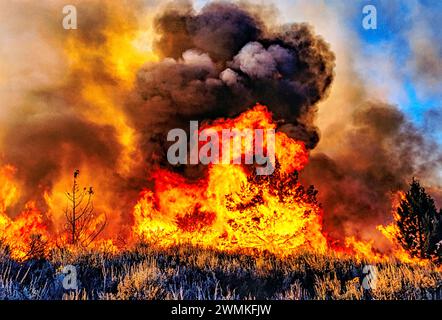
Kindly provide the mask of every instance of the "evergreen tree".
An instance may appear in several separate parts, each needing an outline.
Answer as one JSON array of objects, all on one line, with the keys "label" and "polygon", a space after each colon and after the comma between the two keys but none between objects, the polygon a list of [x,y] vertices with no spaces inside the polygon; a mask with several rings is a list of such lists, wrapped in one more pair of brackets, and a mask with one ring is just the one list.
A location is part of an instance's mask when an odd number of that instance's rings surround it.
[{"label": "evergreen tree", "polygon": [[441,260],[442,246],[442,220],[441,211],[437,211],[434,201],[426,192],[416,179],[413,179],[410,185],[410,188],[401,202],[397,210],[398,218],[396,222],[400,232],[397,237],[400,244],[414,257],[418,257],[424,259]]}]

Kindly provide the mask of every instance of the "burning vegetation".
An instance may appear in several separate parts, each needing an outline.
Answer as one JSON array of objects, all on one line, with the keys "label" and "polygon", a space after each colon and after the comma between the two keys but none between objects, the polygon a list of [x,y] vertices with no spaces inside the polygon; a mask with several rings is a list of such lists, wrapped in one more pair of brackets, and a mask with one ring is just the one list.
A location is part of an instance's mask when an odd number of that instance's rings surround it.
[{"label": "burning vegetation", "polygon": [[[327,98],[334,78],[335,56],[328,44],[305,23],[280,26],[266,24],[260,7],[244,6],[223,2],[211,2],[198,13],[189,5],[167,5],[153,18],[141,10],[108,3],[104,9],[92,0],[85,12],[84,27],[69,36],[60,49],[66,62],[66,76],[53,87],[39,88],[25,94],[34,103],[24,102],[2,119],[0,182],[0,237],[13,259],[19,261],[52,256],[55,250],[106,249],[117,254],[140,242],[154,244],[164,250],[187,244],[228,253],[271,254],[281,259],[304,251],[345,256],[379,262],[395,258],[405,262],[440,263],[442,250],[442,217],[430,196],[414,180],[409,192],[402,194],[411,175],[420,174],[425,178],[433,169],[422,161],[431,145],[391,105],[369,103],[353,115],[354,131],[343,140],[344,150],[333,157],[313,152],[321,136],[314,122],[319,102]],[[253,156],[252,151],[243,140],[240,149],[230,148],[232,162],[228,164],[190,165],[168,163],[166,157],[168,147],[167,134],[173,128],[187,129],[190,120],[202,122],[200,130],[209,129],[218,134],[224,129],[276,130],[274,169],[272,175],[256,175],[256,164],[241,164],[233,161]],[[151,44],[148,49],[136,45],[147,31]],[[94,184],[94,189],[79,187],[80,171],[82,181]],[[143,19],[152,21],[152,29],[141,30]],[[390,201],[392,193],[403,195],[397,205]],[[264,143],[259,147],[268,152],[268,146]]]},{"label": "burning vegetation", "polygon": [[[231,252],[257,253],[268,252],[282,256],[288,256],[304,250],[312,250],[320,254],[329,251],[353,255],[357,258],[383,261],[393,257],[403,261],[421,263],[441,261],[442,220],[440,211],[436,210],[434,202],[416,180],[412,182],[410,191],[402,196],[393,213],[395,223],[377,228],[394,244],[388,253],[379,251],[372,243],[358,240],[353,236],[347,237],[342,245],[328,236],[323,224],[323,209],[317,199],[317,192],[313,186],[306,188],[299,182],[299,174],[308,163],[308,152],[303,142],[294,140],[282,132],[276,132],[274,170],[271,175],[257,175],[253,165],[235,164],[235,160],[255,151],[241,140],[241,148],[230,148],[232,164],[210,164],[203,177],[191,180],[172,170],[157,168],[151,171],[153,186],[142,191],[133,211],[132,241],[140,241],[164,248],[187,244]],[[51,249],[58,247],[82,248],[97,247],[107,242],[109,250],[119,250],[112,243],[112,238],[99,238],[107,223],[106,213],[95,214],[92,200],[94,193],[92,188],[81,188],[78,183],[79,171],[74,172],[72,190],[65,193],[68,204],[65,210],[65,228],[57,231],[47,216],[43,215],[32,201],[27,204],[25,210],[15,219],[10,219],[5,212],[18,195],[18,189],[14,183],[15,167],[5,166],[2,170],[2,209],[1,220],[2,241],[9,249],[13,258],[19,260],[46,256]],[[206,123],[201,130],[209,128],[220,135],[223,128],[238,128],[270,129],[276,127],[271,114],[265,106],[258,105],[233,119],[219,119],[211,123]],[[266,144],[260,147],[266,151]],[[49,207],[51,199],[47,196]]]},{"label": "burning vegetation", "polygon": [[[307,151],[303,143],[291,139],[284,133],[278,132],[276,136],[276,170],[270,175],[257,175],[255,171],[243,165],[231,164],[211,164],[205,176],[199,180],[190,182],[175,173],[164,170],[160,170],[153,175],[154,185],[153,191],[145,190],[134,211],[135,219],[134,232],[149,241],[166,245],[189,243],[232,251],[240,249],[267,250],[274,253],[289,254],[301,248],[309,248],[323,252],[326,248],[326,240],[322,233],[321,219],[322,211],[315,198],[316,192],[312,187],[306,190],[299,182],[297,170],[301,170],[307,163]],[[211,128],[218,132],[223,128],[244,128],[267,129],[275,126],[267,109],[259,105],[234,119],[217,120]],[[231,159],[246,157],[246,152],[253,152],[253,149],[243,147],[238,153],[233,155]]]}]

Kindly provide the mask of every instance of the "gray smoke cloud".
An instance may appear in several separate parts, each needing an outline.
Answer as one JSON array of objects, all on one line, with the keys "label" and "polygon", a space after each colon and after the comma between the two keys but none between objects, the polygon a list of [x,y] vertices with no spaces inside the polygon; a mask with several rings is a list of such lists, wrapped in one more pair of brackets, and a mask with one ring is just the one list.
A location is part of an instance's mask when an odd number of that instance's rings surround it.
[{"label": "gray smoke cloud", "polygon": [[308,148],[314,148],[319,139],[319,133],[313,122],[317,102],[326,97],[334,77],[334,56],[327,43],[313,32],[311,27],[306,24],[290,24],[269,30],[259,16],[238,5],[225,2],[212,2],[197,13],[187,6],[170,6],[156,20],[156,28],[160,36],[155,45],[164,57],[160,62],[148,64],[138,72],[137,91],[126,107],[135,127],[143,134],[143,148],[148,151],[145,158],[165,160],[165,139],[167,131],[174,127],[188,128],[188,120],[208,120],[220,117],[233,117],[246,110],[258,102],[267,106],[281,124],[283,129],[294,138],[305,142]]},{"label": "gray smoke cloud", "polygon": [[387,222],[391,219],[392,201],[395,192],[408,189],[408,184],[413,176],[425,179],[432,176],[434,172],[441,169],[442,161],[442,155],[436,143],[426,137],[423,131],[412,125],[396,107],[379,101],[369,101],[358,107],[349,120],[352,128],[340,142],[342,151],[332,157],[328,156],[324,153],[317,153],[312,156],[309,164],[303,173],[303,178],[308,183],[312,183],[320,190],[319,198],[325,209],[325,228],[333,239],[342,239],[346,235],[352,234],[368,239],[373,237],[376,225]]}]

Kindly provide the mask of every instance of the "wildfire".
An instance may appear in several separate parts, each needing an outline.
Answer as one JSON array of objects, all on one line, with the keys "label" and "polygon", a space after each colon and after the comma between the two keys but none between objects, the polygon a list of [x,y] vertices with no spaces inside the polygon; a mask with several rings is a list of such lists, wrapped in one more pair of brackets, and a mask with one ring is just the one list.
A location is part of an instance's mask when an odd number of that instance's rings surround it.
[{"label": "wildfire", "polygon": [[[232,162],[228,164],[209,164],[204,177],[197,180],[189,180],[174,172],[159,168],[152,172],[153,188],[143,190],[134,209],[133,240],[139,239],[165,247],[180,244],[190,244],[230,251],[245,251],[249,253],[267,251],[283,256],[292,254],[302,249],[324,252],[328,250],[351,255],[358,259],[366,259],[377,262],[384,261],[393,257],[401,261],[422,264],[426,262],[421,259],[413,258],[395,241],[398,229],[394,221],[386,226],[378,226],[378,231],[392,242],[392,250],[387,254],[376,249],[373,242],[362,241],[353,236],[347,237],[343,245],[331,245],[324,232],[322,222],[322,209],[316,200],[314,188],[305,189],[298,181],[298,173],[308,164],[308,153],[303,143],[292,139],[282,132],[277,132],[275,136],[275,171],[269,176],[257,176],[254,165],[236,164],[235,159],[248,156],[255,151],[241,139],[241,148],[230,148]],[[22,212],[15,218],[10,218],[7,214],[8,209],[14,205],[19,197],[20,191],[15,179],[16,169],[9,164],[0,168],[0,231],[2,244],[8,246],[12,257],[20,261],[35,255],[45,255],[57,244],[68,246],[68,236],[60,230],[60,212],[61,198],[56,199],[54,191],[45,193],[44,197],[49,211],[45,214],[40,212],[33,201],[29,201]],[[211,129],[220,135],[223,129],[241,129],[249,128],[267,130],[277,128],[266,107],[259,104],[233,119],[220,119],[203,125],[199,130]],[[119,252],[111,237],[101,237],[91,243],[90,248],[110,252]],[[393,204],[393,216],[396,220],[395,211],[405,194],[399,192]],[[98,224],[104,215],[98,215],[91,228]],[[263,138],[263,151],[267,147]]]},{"label": "wildfire", "polygon": [[[293,253],[295,249],[308,248],[324,252],[326,248],[326,239],[322,232],[321,216],[323,211],[312,199],[311,192],[304,190],[297,180],[296,170],[300,170],[307,164],[307,152],[302,142],[295,141],[279,131],[276,135],[276,161],[280,165],[272,176],[257,176],[244,165],[228,164],[219,164],[209,165],[206,176],[198,181],[188,181],[176,173],[161,169],[153,173],[154,190],[144,190],[139,201],[134,210],[135,222],[134,233],[144,239],[165,246],[182,243],[188,243],[226,250],[250,249],[267,250],[274,253],[285,254]],[[272,129],[276,127],[270,114],[264,106],[258,105],[234,119],[221,119],[206,127],[219,132],[223,129],[237,128]],[[252,150],[244,145],[233,157],[243,157]]]},{"label": "wildfire", "polygon": [[392,243],[393,249],[392,255],[397,259],[404,262],[413,263],[423,265],[428,264],[428,261],[426,260],[411,256],[397,241],[397,236],[400,231],[396,223],[399,219],[397,212],[397,208],[399,207],[401,200],[405,200],[405,192],[399,191],[393,201],[392,214],[394,221],[386,226],[380,225],[376,228]]},{"label": "wildfire", "polygon": [[3,245],[8,247],[11,253],[11,257],[17,260],[23,260],[35,254],[39,254],[44,255],[46,250],[49,248],[48,242],[49,236],[47,230],[47,224],[41,212],[36,208],[35,203],[31,202],[27,203],[22,213],[14,219],[11,219],[6,213],[7,208],[11,206],[17,198],[18,188],[14,182],[15,168],[8,165],[0,169],[0,239]]},{"label": "wildfire", "polygon": [[[130,172],[135,161],[140,156],[135,144],[136,134],[122,109],[125,99],[133,86],[137,72],[142,65],[159,59],[158,55],[152,50],[152,40],[154,36],[151,23],[153,19],[150,13],[145,13],[140,17],[135,17],[129,8],[123,4],[109,2],[104,9],[109,16],[106,24],[101,32],[100,46],[93,41],[87,41],[77,33],[70,34],[66,41],[64,49],[69,65],[69,73],[75,83],[81,79],[80,94],[87,107],[82,109],[83,116],[89,120],[100,125],[108,125],[114,128],[123,150],[117,169],[118,174],[126,175]],[[106,66],[105,70],[101,66]]]},{"label": "wildfire", "polygon": [[415,257],[412,257],[397,241],[397,236],[400,231],[396,223],[398,219],[397,209],[401,202],[405,197],[405,193],[399,190],[393,197],[391,214],[392,212],[393,221],[387,225],[378,225],[376,229],[384,237],[389,240],[391,247],[389,250],[382,252],[375,248],[374,241],[360,241],[353,236],[345,238],[345,246],[344,251],[354,256],[355,258],[368,260],[376,262],[381,262],[393,259],[396,259],[403,262],[424,265],[430,263],[426,260]]},{"label": "wildfire", "polygon": [[16,185],[13,180],[16,170],[13,166],[9,165],[5,165],[7,166],[0,167],[0,214],[4,214],[7,207],[8,207],[15,202],[18,196],[18,189]]},{"label": "wildfire", "polygon": [[[138,70],[143,64],[159,60],[152,48],[153,35],[152,26],[154,12],[140,12],[136,14],[127,6],[119,3],[108,3],[99,10],[104,10],[105,23],[98,26],[86,36],[80,32],[66,33],[60,48],[66,62],[66,75],[58,91],[71,104],[75,104],[78,115],[97,125],[111,127],[115,132],[121,151],[114,170],[116,175],[124,177],[129,175],[135,163],[139,163],[140,154],[136,144],[137,133],[131,126],[122,109],[128,94],[131,90]],[[16,171],[25,169],[0,162],[0,243],[9,249],[13,257],[21,261],[36,251],[32,246],[38,243],[46,248],[46,253],[57,245],[68,246],[69,236],[65,234],[65,225],[66,193],[72,184],[71,171],[77,168],[81,171],[84,182],[91,182],[99,194],[94,204],[94,215],[89,227],[93,229],[103,221],[105,215],[109,216],[107,228],[102,236],[94,240],[89,247],[113,252],[117,250],[114,244],[121,222],[120,218],[121,212],[115,208],[115,194],[108,177],[111,173],[105,171],[91,159],[86,164],[82,159],[75,163],[69,162],[69,156],[57,159],[63,173],[55,179],[50,186],[39,184],[38,189],[42,194],[34,193],[30,199],[24,198],[26,191],[23,182],[15,178]],[[68,142],[56,147],[63,149],[63,154],[69,155],[74,152],[72,147]],[[18,200],[26,203],[22,208],[18,208]]]},{"label": "wildfire", "polygon": [[[395,240],[399,231],[395,221],[388,225],[378,227],[378,234],[390,240],[392,247],[389,252],[379,251],[373,241],[364,241],[354,236],[348,236],[342,244],[327,238],[322,222],[323,210],[316,199],[316,190],[301,185],[297,176],[308,163],[309,154],[303,142],[297,141],[282,132],[276,132],[273,147],[266,137],[269,131],[277,131],[278,127],[267,108],[259,104],[234,118],[202,123],[198,131],[210,130],[221,137],[224,129],[249,130],[262,129],[264,136],[261,143],[256,137],[241,140],[240,148],[229,148],[231,163],[220,162],[207,165],[204,177],[197,179],[188,179],[173,171],[162,168],[149,172],[154,186],[140,191],[138,174],[146,164],[143,125],[148,126],[141,118],[139,127],[134,119],[139,113],[130,114],[132,99],[141,99],[146,105],[147,118],[156,112],[163,114],[159,126],[172,114],[161,110],[167,106],[175,113],[175,95],[187,104],[188,93],[182,94],[187,83],[230,86],[231,77],[244,73],[241,59],[250,49],[258,50],[263,57],[272,57],[275,72],[269,80],[291,80],[283,74],[296,62],[304,69],[303,53],[313,62],[322,61],[321,67],[304,68],[310,74],[335,63],[331,57],[323,57],[313,49],[299,48],[300,55],[293,58],[289,43],[279,45],[282,40],[277,38],[272,45],[246,45],[246,49],[235,53],[234,61],[212,61],[210,52],[194,50],[179,53],[173,58],[153,49],[156,37],[164,37],[163,42],[168,39],[167,34],[161,35],[154,31],[154,12],[136,12],[125,3],[109,2],[100,10],[105,10],[103,24],[86,34],[82,32],[66,32],[63,37],[62,54],[66,60],[67,74],[48,95],[49,100],[63,101],[66,108],[50,108],[47,112],[65,118],[65,112],[75,114],[75,128],[78,120],[94,125],[94,134],[106,129],[104,136],[110,155],[102,154],[94,144],[85,154],[81,153],[92,134],[84,134],[86,142],[77,149],[75,144],[82,132],[73,132],[53,146],[41,151],[43,162],[31,166],[50,172],[29,188],[33,180],[23,181],[16,177],[17,170],[27,170],[13,157],[0,157],[0,244],[8,248],[12,257],[18,260],[24,260],[32,256],[45,255],[56,246],[69,246],[69,236],[66,232],[66,195],[71,185],[71,169],[79,169],[85,182],[90,182],[98,196],[87,227],[90,234],[106,224],[106,230],[89,244],[91,249],[116,252],[122,248],[115,245],[118,235],[129,245],[139,239],[166,247],[186,243],[229,251],[270,252],[283,256],[305,249],[318,252],[333,251],[351,255],[358,259],[381,261],[394,257],[402,261],[423,263],[422,259],[412,258]],[[152,85],[150,81],[137,83],[143,65],[162,61],[163,57],[167,65],[175,65],[190,74],[170,86],[177,86],[176,93],[171,89],[160,86],[148,94],[155,97],[147,101],[142,93],[135,90],[137,86]],[[274,171],[270,176],[258,176],[255,169],[260,164],[243,164],[242,158],[253,158],[254,149],[250,145],[259,145],[260,149],[267,152],[274,148],[275,158],[269,160]],[[317,88],[328,87],[333,72],[320,74],[320,81],[314,85],[306,83],[305,87],[293,86],[299,91],[313,93],[299,100],[314,103],[328,91]],[[320,51],[328,51],[303,28],[299,30],[307,40],[296,40],[297,45],[314,46]],[[54,162],[47,166],[46,152],[58,147]],[[57,127],[40,138],[45,142],[61,132]],[[207,64],[202,70],[196,69],[195,58]],[[238,71],[232,66],[220,73],[215,69],[240,64]],[[295,74],[290,77],[310,79],[313,75]],[[35,131],[30,131],[23,141],[33,140]],[[398,203],[393,204],[393,219],[397,219],[395,214]],[[147,139],[156,139],[157,132],[152,132]],[[281,62],[290,56],[286,69]],[[214,91],[213,96],[229,97]],[[293,92],[286,97],[296,97],[299,92]],[[277,82],[277,87],[285,88],[285,84]],[[127,216],[133,213],[133,225]],[[122,233],[131,227],[132,234]],[[30,122],[40,117],[37,112]],[[105,166],[101,163],[109,158],[109,163]],[[158,105],[151,102],[158,96]],[[145,73],[154,79],[155,73]],[[173,96],[170,100],[162,98],[168,95]],[[5,141],[1,148],[8,148]],[[220,158],[224,149],[220,146]]]}]

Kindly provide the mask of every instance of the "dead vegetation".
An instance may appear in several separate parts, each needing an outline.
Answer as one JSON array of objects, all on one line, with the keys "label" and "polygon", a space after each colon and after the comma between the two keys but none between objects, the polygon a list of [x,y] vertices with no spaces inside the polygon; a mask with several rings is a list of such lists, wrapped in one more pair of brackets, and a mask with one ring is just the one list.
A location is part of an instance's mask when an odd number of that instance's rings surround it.
[{"label": "dead vegetation", "polygon": [[[339,257],[334,254],[317,254],[304,252],[284,259],[268,254],[257,256],[222,252],[187,246],[175,247],[165,250],[145,245],[139,245],[133,250],[117,254],[90,252],[75,253],[59,250],[52,252],[48,260],[29,260],[20,264],[10,258],[7,251],[3,248],[0,254],[0,299],[106,299],[110,300],[191,299],[281,299],[285,300],[330,299],[441,299],[442,285],[442,273],[433,265],[423,266],[394,262],[376,264],[377,272],[376,288],[365,290],[362,285],[365,275],[362,271],[368,261],[358,261],[350,257]],[[65,275],[60,272],[65,265],[73,265],[77,268],[78,290],[64,290],[62,283]]]}]

